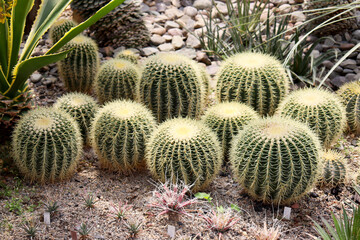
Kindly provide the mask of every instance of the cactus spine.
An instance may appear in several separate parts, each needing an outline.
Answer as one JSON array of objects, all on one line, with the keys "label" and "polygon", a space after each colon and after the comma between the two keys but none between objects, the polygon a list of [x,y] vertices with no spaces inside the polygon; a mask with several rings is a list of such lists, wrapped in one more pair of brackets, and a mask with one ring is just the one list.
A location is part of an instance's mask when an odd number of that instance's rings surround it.
[{"label": "cactus spine", "polygon": [[217,79],[217,97],[220,102],[227,101],[236,101],[245,103],[248,105],[253,107],[261,116],[272,115],[281,101],[288,94],[289,82],[286,73],[280,62],[272,56],[260,53],[254,53],[247,52],[237,54],[227,59],[223,64],[216,77]]},{"label": "cactus spine", "polygon": [[316,180],[319,166],[319,152],[321,147],[318,139],[314,133],[304,124],[288,118],[273,117],[270,118],[255,120],[244,128],[233,140],[230,155],[230,160],[235,178],[237,179],[239,183],[248,193],[248,194],[256,199],[266,203],[283,204],[290,203],[296,200],[311,189]]},{"label": "cactus spine", "polygon": [[331,150],[327,150],[320,153],[322,168],[322,172],[319,178],[319,182],[320,186],[326,186],[335,187],[340,184],[345,182],[346,180],[347,172],[347,168],[345,158],[341,153]]},{"label": "cactus spine", "polygon": [[279,107],[278,112],[281,116],[288,116],[302,122],[307,123],[312,130],[317,134],[323,145],[323,146],[327,148],[337,141],[343,132],[346,122],[346,117],[345,110],[339,98],[334,94],[324,90],[312,89],[304,89],[293,92],[283,100]]},{"label": "cactus spine", "polygon": [[72,40],[63,47],[63,50],[68,50],[72,49],[66,58],[58,62],[58,66],[60,74],[66,88],[70,91],[76,91],[86,93],[90,92],[91,88],[97,72],[99,66],[99,62],[98,49],[95,42],[91,39],[85,36],[79,35]]},{"label": "cactus spine", "polygon": [[13,135],[13,141],[12,143],[14,155],[14,160],[21,173],[32,182],[35,181],[42,183],[51,183],[66,179],[72,176],[76,169],[77,164],[82,152],[82,141],[80,131],[78,125],[72,117],[64,111],[45,108],[40,108],[28,112],[22,118],[16,126]]},{"label": "cactus spine", "polygon": [[93,148],[98,156],[102,167],[126,173],[141,169],[145,166],[144,153],[145,155],[145,144],[156,125],[156,121],[149,110],[141,104],[126,100],[117,100],[107,104],[99,110],[95,117],[91,130],[91,136]]},{"label": "cactus spine", "polygon": [[76,121],[79,125],[83,139],[86,140],[89,132],[90,132],[90,124],[93,119],[98,108],[98,105],[93,98],[87,95],[80,93],[69,93],[60,97],[54,105],[55,108],[63,110],[71,115]]},{"label": "cactus spine", "polygon": [[205,97],[204,98],[205,90],[201,81],[201,77],[195,62],[182,55],[173,53],[162,53],[148,58],[145,64],[139,86],[138,91],[139,100],[151,109],[159,122],[162,122],[167,119],[178,117],[187,117],[196,118],[201,115]]},{"label": "cactus spine", "polygon": [[338,94],[341,98],[346,110],[347,122],[348,128],[350,132],[354,132],[355,134],[360,135],[360,85],[359,81],[355,81],[353,82],[347,83],[345,84],[339,89]]},{"label": "cactus spine", "polygon": [[200,122],[195,120],[178,118],[169,120],[161,124],[153,133],[146,147],[146,155],[148,167],[154,177],[164,182],[168,180],[173,182],[182,181],[188,185],[193,184],[193,190],[197,191],[207,186],[218,173],[222,164],[222,156],[220,146],[215,134],[208,128]]},{"label": "cactus spine", "polygon": [[129,50],[125,50],[120,52],[116,54],[115,54],[114,58],[117,59],[122,59],[127,60],[134,64],[138,64],[138,57],[133,51]]},{"label": "cactus spine", "polygon": [[126,60],[122,59],[114,59],[106,62],[102,65],[97,75],[94,85],[95,92],[100,102],[102,103],[118,99],[127,99],[134,100],[136,92],[136,86],[140,79],[140,71],[137,66],[130,62]]},{"label": "cactus spine", "polygon": [[202,118],[202,121],[217,134],[218,139],[220,140],[224,156],[228,157],[228,152],[230,147],[230,143],[235,135],[237,135],[240,130],[251,121],[259,118],[259,115],[250,107],[244,104],[236,102],[224,102],[211,107],[207,110],[205,114]]},{"label": "cactus spine", "polygon": [[54,43],[58,42],[69,30],[77,25],[74,21],[67,19],[61,19],[54,23],[50,30],[50,33],[49,33],[51,41]]}]

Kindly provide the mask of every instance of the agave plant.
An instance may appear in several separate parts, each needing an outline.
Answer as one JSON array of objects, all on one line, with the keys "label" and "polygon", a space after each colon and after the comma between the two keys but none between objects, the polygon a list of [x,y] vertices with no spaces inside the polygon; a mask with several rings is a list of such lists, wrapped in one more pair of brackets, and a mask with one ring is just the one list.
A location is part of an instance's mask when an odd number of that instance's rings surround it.
[{"label": "agave plant", "polygon": [[23,111],[31,108],[29,90],[27,80],[34,71],[42,67],[65,58],[69,51],[59,51],[65,44],[88,27],[104,16],[117,6],[121,4],[125,0],[113,0],[106,5],[90,18],[81,24],[73,28],[50,49],[44,55],[40,56],[32,57],[33,52],[41,38],[69,4],[72,0],[43,0],[37,13],[37,16],[23,48],[20,47],[24,36],[26,17],[32,8],[35,0],[0,0],[0,100],[0,128],[11,127],[12,124]]}]

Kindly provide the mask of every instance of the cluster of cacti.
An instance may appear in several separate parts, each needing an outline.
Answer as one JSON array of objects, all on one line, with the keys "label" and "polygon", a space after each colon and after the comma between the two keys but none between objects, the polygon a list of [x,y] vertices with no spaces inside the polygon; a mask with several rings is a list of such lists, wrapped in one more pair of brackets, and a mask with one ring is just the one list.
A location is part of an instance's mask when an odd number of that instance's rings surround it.
[{"label": "cluster of cacti", "polygon": [[56,110],[48,108],[40,108],[35,110],[30,111],[22,117],[16,126],[13,135],[13,150],[14,160],[21,173],[32,181],[43,183],[55,182],[69,178],[74,172],[82,151],[82,139],[78,125],[72,117],[67,113],[61,110]]},{"label": "cluster of cacti", "polygon": [[222,156],[219,142],[215,134],[208,128],[200,122],[185,118],[175,118],[167,121],[161,124],[153,133],[146,147],[146,151],[147,165],[153,176],[163,182],[168,181],[174,182],[181,181],[188,185],[193,184],[193,190],[197,191],[207,186],[210,182],[218,173],[222,164]]},{"label": "cluster of cacti", "polygon": [[117,99],[129,99],[134,100],[136,92],[136,86],[140,79],[140,71],[137,66],[130,62],[126,60],[122,59],[113,59],[105,62],[101,67],[94,82],[94,89],[96,94],[98,98],[101,103]]},{"label": "cluster of cacti", "polygon": [[81,35],[79,35],[72,40],[63,47],[63,51],[72,49],[68,54],[66,58],[58,62],[58,67],[62,81],[63,81],[66,88],[70,91],[76,91],[85,93],[90,92],[93,83],[98,69],[99,63],[98,49],[96,43],[89,38]]},{"label": "cluster of cacti", "polygon": [[[144,46],[150,41],[150,34],[144,23],[140,9],[141,0],[126,0],[107,15],[99,20],[89,28],[93,34],[99,45],[100,46],[110,46],[117,47],[121,46],[130,47],[139,47]],[[73,18],[79,22],[83,21],[92,15],[102,7],[106,5],[111,0],[73,0],[71,4],[73,11]]]},{"label": "cluster of cacti", "polygon": [[288,116],[302,122],[307,123],[312,130],[317,134],[324,147],[329,147],[336,142],[343,132],[346,124],[346,120],[345,109],[337,95],[324,90],[308,88],[309,89],[303,89],[293,92],[288,96],[281,103],[278,109],[279,116]]},{"label": "cluster of cacti", "polygon": [[[357,17],[356,19],[355,9],[351,10],[350,3],[354,2],[354,0],[306,0],[305,7],[308,12],[307,17],[307,22],[309,20],[308,29],[311,30],[323,23],[325,24],[319,28],[312,33],[318,36],[324,36],[333,35],[341,33],[345,31],[349,31],[357,28]],[[348,5],[348,7],[345,6]]]},{"label": "cluster of cacti", "polygon": [[352,132],[356,133],[358,136],[360,133],[360,83],[359,81],[355,81],[353,82],[347,83],[342,86],[339,90],[338,93],[341,98],[346,110],[347,123],[349,131]]},{"label": "cluster of cacti", "polygon": [[326,151],[322,151],[320,155],[321,160],[322,170],[321,174],[319,175],[319,179],[318,181],[321,186],[327,186],[334,187],[340,184],[345,182],[347,174],[347,167],[346,163],[345,158],[342,154],[336,151],[332,150],[328,150]]},{"label": "cluster of cacti", "polygon": [[93,98],[87,95],[80,93],[68,93],[59,98],[55,104],[54,103],[54,108],[63,110],[68,113],[76,120],[79,125],[83,139],[86,141],[88,134],[90,130],[91,121],[92,121],[98,108],[98,105]]},{"label": "cluster of cacti", "polygon": [[201,115],[205,98],[205,88],[203,84],[198,66],[194,66],[195,62],[182,55],[174,53],[163,53],[149,57],[146,61],[142,71],[142,75],[138,89],[138,99],[151,109],[159,122],[161,122],[167,119],[177,117],[187,117],[196,118]]},{"label": "cluster of cacti", "polygon": [[258,200],[268,203],[280,204],[293,202],[311,189],[317,178],[317,174],[319,170],[319,152],[321,147],[318,139],[314,133],[304,124],[288,118],[275,117],[255,120],[244,128],[233,140],[230,155],[230,160],[234,176],[242,187],[253,197]]},{"label": "cluster of cacti", "polygon": [[63,18],[54,23],[51,28],[49,33],[51,41],[54,43],[58,42],[70,29],[76,26],[76,23],[73,21],[69,19],[65,19]]},{"label": "cluster of cacti", "polygon": [[216,133],[219,140],[220,140],[223,152],[225,157],[227,157],[231,141],[235,135],[237,135],[240,130],[251,121],[259,118],[259,114],[250,107],[244,104],[236,102],[224,102],[211,107],[207,110],[202,118],[203,122]]},{"label": "cluster of cacti", "polygon": [[245,103],[248,105],[253,107],[261,116],[272,115],[275,111],[278,105],[288,92],[289,86],[289,81],[286,73],[280,61],[269,55],[260,53],[245,52],[237,54],[229,58],[222,63],[222,66],[217,75],[217,97],[220,102],[227,101],[236,101]]},{"label": "cluster of cacti", "polygon": [[92,124],[91,133],[92,144],[95,151],[99,158],[102,167],[126,173],[141,169],[145,166],[145,161],[144,157],[145,151],[145,143],[156,125],[155,119],[147,108],[141,104],[126,100],[117,100],[107,104],[98,111]]},{"label": "cluster of cacti", "polygon": [[133,51],[129,50],[125,50],[120,52],[116,54],[115,54],[114,58],[117,59],[122,59],[127,60],[133,63],[134,64],[138,64],[138,57]]}]

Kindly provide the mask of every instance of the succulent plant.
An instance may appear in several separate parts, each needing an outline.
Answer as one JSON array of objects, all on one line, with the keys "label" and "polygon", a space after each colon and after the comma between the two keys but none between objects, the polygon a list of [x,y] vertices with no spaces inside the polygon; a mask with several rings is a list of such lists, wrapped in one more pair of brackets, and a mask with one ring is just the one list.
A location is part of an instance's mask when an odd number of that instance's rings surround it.
[{"label": "succulent plant", "polygon": [[200,65],[196,63],[194,66],[198,67],[199,75],[200,73],[200,78],[203,84],[205,91],[205,95],[204,93],[205,99],[206,102],[207,100],[206,98],[209,96],[210,92],[210,87],[209,83],[210,79],[210,75],[207,73],[205,68]]},{"label": "succulent plant", "polygon": [[288,116],[302,122],[307,123],[312,130],[317,134],[324,147],[328,148],[334,143],[336,142],[343,132],[346,124],[346,116],[344,107],[341,102],[341,101],[336,95],[325,90],[322,90],[309,88],[307,89],[303,89],[293,92],[280,103],[278,110],[278,114],[282,116]]},{"label": "succulent plant", "polygon": [[138,64],[138,57],[139,59],[138,55],[136,55],[133,51],[129,50],[124,50],[115,54],[114,58],[117,59],[122,59],[127,60],[133,63],[134,64]]},{"label": "succulent plant", "polygon": [[346,163],[345,158],[342,154],[336,151],[332,150],[328,150],[326,151],[322,151],[320,155],[321,160],[322,170],[321,175],[319,175],[319,181],[318,181],[321,186],[327,186],[334,187],[346,181],[347,171],[347,167]]},{"label": "succulent plant", "polygon": [[272,56],[266,54],[246,52],[237,54],[225,60],[216,77],[217,79],[217,97],[220,102],[229,101],[236,101],[245,103],[248,105],[253,107],[261,116],[272,115],[275,111],[278,105],[288,92],[289,86],[289,81],[285,70],[280,62]]},{"label": "succulent plant", "polygon": [[[309,0],[305,3],[304,7],[309,13],[307,16],[307,21],[309,22],[308,27],[309,30],[329,20],[326,25],[314,31],[313,34],[317,36],[324,36],[333,35],[341,33],[345,31],[350,31],[358,28],[357,23],[356,14],[354,9],[350,11],[350,7],[345,6],[355,1],[353,0],[323,0],[319,1],[315,0]],[[342,13],[340,16],[334,17],[339,14]]]},{"label": "succulent plant", "polygon": [[127,99],[134,100],[136,92],[136,86],[140,80],[141,73],[137,66],[130,62],[126,60],[122,59],[113,59],[108,61],[107,61],[101,66],[94,83],[94,89],[97,96],[100,102],[102,103],[118,99]]},{"label": "succulent plant", "polygon": [[12,142],[14,157],[14,161],[22,174],[32,182],[35,181],[42,183],[50,183],[70,178],[76,169],[77,164],[82,152],[82,140],[78,124],[69,114],[61,110],[56,110],[48,108],[39,108],[28,112],[20,119],[16,126],[13,135],[13,142]]},{"label": "succulent plant", "polygon": [[227,158],[231,142],[234,136],[238,134],[239,131],[243,129],[243,127],[253,120],[259,118],[259,114],[250,107],[244,104],[236,102],[225,102],[213,106],[208,109],[202,119],[203,122],[216,133],[218,138],[221,143],[222,149],[224,154]]},{"label": "succulent plant", "polygon": [[[98,43],[100,47],[108,46],[112,46],[115,48],[121,46],[130,47],[141,47],[146,45],[150,39],[150,34],[142,18],[143,15],[140,9],[141,1],[139,0],[125,0],[125,1],[104,17],[99,20],[89,28],[90,31]],[[85,20],[92,15],[102,7],[111,1],[109,0],[72,0],[71,7],[73,11],[73,18],[80,22]]]},{"label": "succulent plant", "polygon": [[68,93],[59,98],[55,104],[54,103],[54,108],[61,109],[70,114],[76,121],[79,125],[83,139],[86,140],[88,135],[90,131],[90,124],[93,119],[98,108],[98,105],[92,97],[81,93]]},{"label": "succulent plant", "polygon": [[139,103],[137,103],[127,100],[117,100],[108,103],[98,111],[92,124],[91,133],[92,144],[95,151],[99,158],[102,167],[121,172],[128,173],[137,170],[141,170],[145,165],[144,155],[145,153],[145,144],[156,125],[156,121],[151,113],[146,107]]},{"label": "succulent plant", "polygon": [[72,40],[63,47],[63,51],[64,50],[74,49],[69,52],[66,58],[58,62],[58,66],[60,74],[61,79],[63,80],[64,84],[69,91],[76,91],[86,93],[90,92],[92,85],[99,67],[99,62],[98,49],[95,42],[89,38],[81,35],[79,35]]},{"label": "succulent plant", "polygon": [[213,132],[203,124],[198,121],[186,118],[175,118],[162,123],[153,133],[146,147],[146,153],[147,165],[153,176],[163,182],[169,181],[175,183],[179,181],[189,185],[193,185],[193,191],[197,191],[207,186],[218,173],[222,164],[222,155],[219,142]]},{"label": "succulent plant", "polygon": [[54,23],[51,28],[49,33],[51,41],[54,43],[58,42],[69,30],[77,25],[75,22],[69,19],[65,19],[63,18]]},{"label": "succulent plant", "polygon": [[347,83],[342,86],[337,93],[341,98],[342,101],[345,106],[346,111],[347,123],[349,131],[352,132],[357,133],[355,134],[360,135],[360,83],[359,81],[355,81],[353,82]]},{"label": "succulent plant", "polygon": [[289,118],[283,118],[276,116],[271,118],[261,119],[252,121],[249,125],[245,126],[233,140],[230,152],[230,160],[234,175],[237,180],[250,196],[265,203],[282,204],[290,203],[296,200],[309,191],[313,186],[316,181],[317,175],[319,171],[319,152],[321,148],[320,143],[316,135],[305,124]]},{"label": "succulent plant", "polygon": [[148,58],[143,68],[142,77],[138,86],[138,99],[151,109],[159,122],[162,122],[168,118],[185,117],[196,118],[200,116],[202,112],[205,98],[205,90],[201,79],[200,72],[195,62],[182,55],[174,53],[162,53]]}]

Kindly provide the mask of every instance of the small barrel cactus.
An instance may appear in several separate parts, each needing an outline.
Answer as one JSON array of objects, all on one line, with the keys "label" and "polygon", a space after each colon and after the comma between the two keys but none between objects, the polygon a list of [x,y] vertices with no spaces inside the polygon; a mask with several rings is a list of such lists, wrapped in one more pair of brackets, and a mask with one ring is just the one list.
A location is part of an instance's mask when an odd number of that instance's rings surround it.
[{"label": "small barrel cactus", "polygon": [[285,70],[280,62],[272,56],[260,53],[254,53],[246,52],[237,54],[225,60],[216,77],[217,79],[217,97],[220,102],[227,101],[236,101],[245,103],[248,105],[253,107],[261,116],[272,115],[275,111],[278,105],[288,92],[289,86],[289,81]]},{"label": "small barrel cactus", "polygon": [[136,86],[140,80],[140,71],[137,66],[130,62],[126,60],[122,59],[113,59],[108,61],[107,61],[101,66],[94,83],[95,92],[98,98],[100,103],[102,103],[118,99],[127,99],[134,100],[136,92]]},{"label": "small barrel cactus", "polygon": [[151,109],[159,122],[162,122],[168,118],[185,117],[196,118],[200,116],[202,112],[205,98],[205,90],[201,79],[200,72],[197,66],[194,66],[195,62],[182,55],[174,53],[162,53],[148,58],[143,68],[142,77],[139,84],[138,93],[139,100]]},{"label": "small barrel cactus", "polygon": [[239,183],[248,193],[248,194],[256,199],[266,203],[281,204],[285,204],[293,202],[310,190],[316,181],[319,165],[319,152],[321,148],[320,143],[316,135],[305,124],[289,118],[276,117],[261,119],[252,121],[249,125],[245,126],[233,140],[230,152],[230,160],[235,178],[237,179]]},{"label": "small barrel cactus", "polygon": [[156,125],[155,119],[149,110],[141,104],[126,100],[117,100],[108,103],[98,111],[92,124],[91,133],[92,144],[95,151],[99,158],[102,167],[117,171],[124,173],[127,173],[144,168],[145,164],[144,153],[145,155],[145,144]]},{"label": "small barrel cactus", "polygon": [[49,33],[51,41],[54,43],[58,42],[69,30],[77,25],[75,22],[69,19],[61,19],[59,20],[53,24],[50,30],[50,33]]},{"label": "small barrel cactus", "polygon": [[302,122],[307,123],[312,130],[317,134],[323,145],[323,146],[327,148],[337,141],[343,132],[346,124],[346,119],[345,110],[339,98],[334,94],[324,90],[314,89],[309,88],[307,89],[303,89],[293,92],[288,96],[281,103],[278,109],[278,113],[282,116],[288,116]]},{"label": "small barrel cactus", "polygon": [[168,181],[174,182],[181,181],[189,185],[193,185],[193,190],[197,191],[207,186],[210,182],[218,173],[222,164],[222,156],[219,142],[212,131],[199,121],[185,118],[175,118],[162,123],[153,133],[146,147],[146,153],[147,165],[153,176],[163,182]]},{"label": "small barrel cactus", "polygon": [[346,111],[347,122],[348,128],[350,132],[354,132],[355,134],[360,135],[360,83],[359,81],[355,81],[353,82],[347,83],[342,86],[337,93],[338,93],[341,98],[344,105],[345,105]]},{"label": "small barrel cactus", "polygon": [[76,120],[80,127],[81,133],[85,142],[90,131],[90,124],[93,119],[98,108],[98,105],[92,97],[81,93],[69,93],[61,97],[60,97],[54,105],[55,108],[63,110],[67,112]]},{"label": "small barrel cactus", "polygon": [[58,66],[60,74],[61,79],[63,80],[64,84],[69,91],[76,91],[86,93],[90,92],[93,83],[99,66],[99,62],[98,49],[96,43],[91,39],[85,36],[79,35],[71,41],[64,46],[62,50],[66,50],[73,49],[69,53],[66,58],[58,62]]},{"label": "small barrel cactus", "polygon": [[117,59],[122,59],[127,60],[133,63],[134,64],[138,64],[138,57],[139,59],[138,55],[136,55],[133,51],[129,50],[124,50],[120,52],[116,54],[115,54],[114,58]]},{"label": "small barrel cactus", "polygon": [[32,182],[35,181],[42,183],[50,183],[64,180],[72,176],[76,169],[77,164],[82,152],[82,140],[79,127],[75,120],[67,113],[61,110],[56,110],[48,108],[38,108],[27,113],[22,117],[16,126],[13,135],[13,141],[12,143],[14,155],[14,160],[21,173]]},{"label": "small barrel cactus", "polygon": [[322,186],[327,186],[334,187],[346,181],[347,171],[347,167],[346,163],[345,158],[342,154],[336,151],[332,150],[328,150],[327,151],[323,151],[320,155],[322,167],[322,172],[320,176],[319,174],[319,184]]},{"label": "small barrel cactus", "polygon": [[228,157],[228,153],[230,146],[230,144],[234,136],[237,135],[240,130],[251,121],[259,118],[259,114],[250,107],[244,104],[236,102],[225,102],[213,106],[208,109],[202,119],[205,125],[212,129],[216,134],[221,143],[224,156]]}]

